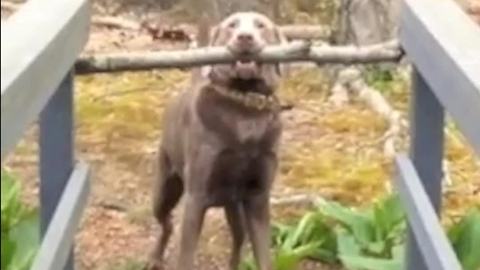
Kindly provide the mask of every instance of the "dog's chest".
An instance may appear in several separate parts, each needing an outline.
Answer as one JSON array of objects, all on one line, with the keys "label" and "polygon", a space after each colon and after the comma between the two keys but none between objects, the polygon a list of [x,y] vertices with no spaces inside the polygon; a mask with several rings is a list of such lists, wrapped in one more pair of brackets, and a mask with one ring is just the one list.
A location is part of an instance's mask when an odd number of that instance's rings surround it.
[{"label": "dog's chest", "polygon": [[245,146],[240,149],[236,149],[228,148],[218,154],[212,167],[211,177],[208,186],[208,192],[213,205],[221,205],[230,202],[246,200],[249,196],[265,191],[269,184],[270,179],[266,177],[272,163],[271,162],[275,157],[272,153],[263,149],[252,146]]},{"label": "dog's chest", "polygon": [[268,118],[264,117],[265,118],[239,118],[235,121],[230,123],[231,128],[235,130],[234,133],[238,142],[240,143],[253,142],[257,142],[262,140],[267,134],[271,124]]}]

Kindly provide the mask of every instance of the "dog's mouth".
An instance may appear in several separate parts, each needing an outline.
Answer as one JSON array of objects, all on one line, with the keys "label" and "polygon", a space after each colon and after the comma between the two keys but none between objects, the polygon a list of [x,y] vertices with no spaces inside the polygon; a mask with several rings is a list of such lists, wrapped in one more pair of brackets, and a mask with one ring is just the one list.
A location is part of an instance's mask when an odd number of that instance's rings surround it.
[{"label": "dog's mouth", "polygon": [[261,65],[260,63],[251,60],[247,60],[241,59],[243,60],[239,60],[232,64],[232,68],[235,72],[236,77],[240,79],[248,80],[250,79],[259,78]]}]

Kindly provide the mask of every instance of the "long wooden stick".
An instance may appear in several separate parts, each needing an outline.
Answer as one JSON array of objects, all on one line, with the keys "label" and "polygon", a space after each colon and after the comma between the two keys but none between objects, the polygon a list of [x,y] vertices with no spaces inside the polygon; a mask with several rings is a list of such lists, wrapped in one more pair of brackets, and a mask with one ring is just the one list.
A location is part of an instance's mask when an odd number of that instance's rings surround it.
[{"label": "long wooden stick", "polygon": [[318,64],[337,63],[349,64],[358,63],[388,62],[397,61],[401,58],[402,54],[398,41],[394,40],[389,42],[360,47],[350,46],[331,46],[327,45],[317,46],[313,46],[309,43],[304,41],[294,42],[285,45],[271,46],[265,48],[259,53],[255,55],[236,55],[224,47],[213,47],[173,51],[146,52],[130,53],[100,54],[80,57],[75,66],[77,74],[142,70],[166,68],[179,68],[192,67],[206,65],[231,63],[239,59],[245,59],[257,61],[264,63],[283,62],[313,62]]}]

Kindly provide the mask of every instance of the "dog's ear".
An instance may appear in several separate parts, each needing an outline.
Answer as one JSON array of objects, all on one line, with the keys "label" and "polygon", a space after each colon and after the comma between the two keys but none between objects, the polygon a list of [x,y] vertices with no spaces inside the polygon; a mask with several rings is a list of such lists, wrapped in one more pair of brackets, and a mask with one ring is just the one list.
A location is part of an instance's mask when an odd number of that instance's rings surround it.
[{"label": "dog's ear", "polygon": [[209,34],[208,43],[209,46],[211,46],[215,45],[219,35],[220,30],[220,26],[218,25],[211,27]]},{"label": "dog's ear", "polygon": [[[283,44],[287,44],[288,42],[287,38],[286,37],[283,32],[282,32],[278,26],[275,26],[274,29],[273,28],[275,38],[278,44],[282,45]],[[287,64],[280,64],[280,63],[276,65],[276,71],[280,77],[288,74],[288,69],[289,69]]]},{"label": "dog's ear", "polygon": [[[209,46],[214,46],[218,38],[219,34],[219,26],[212,26],[208,34],[208,40],[206,45]],[[204,66],[203,66],[200,68],[201,76],[205,78],[208,78],[212,70],[212,66],[208,65]]]}]

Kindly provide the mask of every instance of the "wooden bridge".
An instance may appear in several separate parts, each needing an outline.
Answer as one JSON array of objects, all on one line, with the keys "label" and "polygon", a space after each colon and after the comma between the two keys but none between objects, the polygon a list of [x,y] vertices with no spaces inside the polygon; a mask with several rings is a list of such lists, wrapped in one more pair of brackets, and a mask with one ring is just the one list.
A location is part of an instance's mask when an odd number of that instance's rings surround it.
[{"label": "wooden bridge", "polygon": [[[52,0],[47,2],[39,0],[31,0],[1,26],[1,158],[3,164],[5,156],[12,151],[29,125],[39,117],[40,135],[40,200],[42,245],[32,267],[33,270],[73,269],[73,259],[74,235],[88,198],[89,188],[89,170],[87,165],[74,157],[73,81],[75,62],[89,37],[90,9],[88,0]],[[396,184],[407,212],[409,223],[409,240],[406,265],[408,270],[461,270],[460,265],[439,222],[438,215],[441,209],[442,191],[442,166],[445,112],[448,112],[473,147],[476,153],[480,155],[480,28],[451,0],[405,0],[402,12],[400,40],[402,48],[414,66],[412,87],[411,126],[411,143],[410,155],[400,155],[396,157]]]}]

